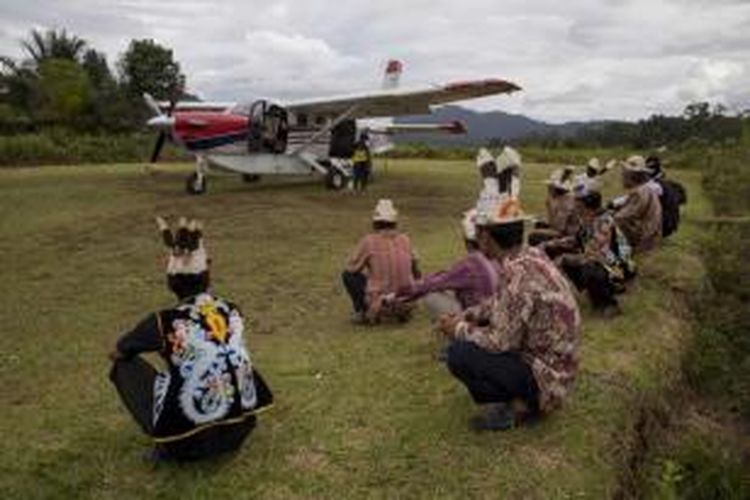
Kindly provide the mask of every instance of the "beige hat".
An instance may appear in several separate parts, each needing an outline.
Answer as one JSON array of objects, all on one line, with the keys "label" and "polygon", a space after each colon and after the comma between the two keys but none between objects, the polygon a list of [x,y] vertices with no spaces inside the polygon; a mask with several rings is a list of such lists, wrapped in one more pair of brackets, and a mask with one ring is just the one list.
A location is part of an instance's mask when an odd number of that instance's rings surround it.
[{"label": "beige hat", "polygon": [[514,168],[518,169],[522,166],[522,162],[521,155],[514,149],[510,147],[506,146],[501,153],[496,160],[498,170],[498,174],[509,168]]},{"label": "beige hat", "polygon": [[179,219],[177,230],[173,233],[168,224],[162,217],[156,217],[156,223],[163,237],[163,241],[168,250],[167,266],[166,271],[168,275],[187,274],[200,274],[208,270],[208,256],[203,241],[203,231],[201,223],[196,220],[188,221],[184,216]]},{"label": "beige hat", "polygon": [[564,191],[570,191],[573,187],[573,175],[576,169],[572,166],[568,166],[556,169],[551,173],[550,177],[545,183],[558,189]]},{"label": "beige hat", "polygon": [[373,213],[373,221],[388,222],[395,223],[397,220],[398,213],[393,204],[392,200],[388,199],[380,199],[377,203]]},{"label": "beige hat", "polygon": [[601,164],[598,158],[594,157],[587,162],[587,168],[593,169],[594,170],[598,172],[602,170]]},{"label": "beige hat", "polygon": [[595,192],[600,192],[602,188],[601,183],[598,178],[594,178],[586,176],[578,176],[575,181],[573,188],[574,195],[576,199],[584,198]]},{"label": "beige hat", "polygon": [[649,174],[650,172],[646,165],[646,162],[643,156],[637,155],[633,155],[626,160],[622,164],[623,168],[630,172],[635,173],[642,173]]},{"label": "beige hat", "polygon": [[473,208],[465,212],[461,223],[465,240],[476,241],[476,234],[477,212],[476,208]]}]

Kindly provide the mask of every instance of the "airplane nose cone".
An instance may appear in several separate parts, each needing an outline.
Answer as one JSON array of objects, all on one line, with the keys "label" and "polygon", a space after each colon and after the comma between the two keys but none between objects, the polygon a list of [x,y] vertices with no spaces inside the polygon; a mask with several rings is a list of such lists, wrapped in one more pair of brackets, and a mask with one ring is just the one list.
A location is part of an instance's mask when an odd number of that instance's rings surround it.
[{"label": "airplane nose cone", "polygon": [[172,128],[174,124],[174,118],[164,115],[160,115],[152,118],[148,120],[147,125],[148,127],[161,130],[168,130]]}]

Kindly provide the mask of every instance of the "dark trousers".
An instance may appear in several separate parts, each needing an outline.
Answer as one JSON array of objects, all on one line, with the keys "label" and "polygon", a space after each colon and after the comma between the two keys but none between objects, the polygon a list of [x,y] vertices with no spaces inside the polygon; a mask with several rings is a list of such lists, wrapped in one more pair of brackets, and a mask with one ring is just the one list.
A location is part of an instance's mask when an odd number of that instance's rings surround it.
[{"label": "dark trousers", "polygon": [[124,404],[139,425],[147,435],[153,435],[153,415],[154,381],[157,375],[156,369],[140,357],[136,356],[130,359],[115,360],[109,376]]},{"label": "dark trousers", "polygon": [[355,190],[363,191],[366,190],[367,185],[369,181],[370,173],[370,167],[365,163],[356,163],[353,167],[353,186]]},{"label": "dark trousers", "polygon": [[563,270],[579,290],[586,290],[593,307],[596,309],[602,309],[608,306],[617,305],[617,301],[615,297],[615,288],[610,277],[609,273],[604,266],[597,262],[573,263],[563,260],[562,265]]},{"label": "dark trousers", "polygon": [[363,313],[367,311],[366,295],[367,283],[367,278],[363,273],[344,271],[341,276],[345,288],[351,299],[354,311],[358,313]]},{"label": "dark trousers", "polygon": [[523,359],[516,353],[492,353],[483,349],[472,342],[464,341],[455,341],[446,350],[446,362],[450,372],[466,386],[474,401],[478,404],[509,402],[518,399],[524,400],[530,413],[534,415],[538,413],[538,388],[531,369]]}]

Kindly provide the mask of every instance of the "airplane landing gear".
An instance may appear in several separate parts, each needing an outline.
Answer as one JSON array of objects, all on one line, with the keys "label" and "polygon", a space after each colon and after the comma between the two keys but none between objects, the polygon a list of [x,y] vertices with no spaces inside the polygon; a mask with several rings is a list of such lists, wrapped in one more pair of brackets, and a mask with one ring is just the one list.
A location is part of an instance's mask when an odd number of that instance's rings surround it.
[{"label": "airplane landing gear", "polygon": [[260,181],[261,177],[260,175],[254,174],[243,174],[242,177],[243,181],[247,183],[255,183],[259,181]]},{"label": "airplane landing gear", "polygon": [[188,178],[186,184],[186,191],[190,194],[195,195],[199,195],[205,193],[207,188],[207,184],[206,179],[204,175],[198,172],[193,172]]},{"label": "airplane landing gear", "polygon": [[346,171],[339,165],[331,161],[326,164],[327,172],[325,179],[325,184],[328,189],[335,190],[340,190],[346,187],[350,178]]},{"label": "airplane landing gear", "polygon": [[330,169],[326,177],[326,187],[332,190],[341,190],[346,186],[347,182],[347,177],[343,173],[336,169]]}]

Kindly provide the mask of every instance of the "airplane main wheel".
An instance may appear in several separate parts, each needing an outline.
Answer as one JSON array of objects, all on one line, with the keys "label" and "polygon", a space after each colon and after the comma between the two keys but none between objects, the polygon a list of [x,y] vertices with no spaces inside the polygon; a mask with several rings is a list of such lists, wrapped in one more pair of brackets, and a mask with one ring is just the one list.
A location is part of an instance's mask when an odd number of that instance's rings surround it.
[{"label": "airplane main wheel", "polygon": [[199,175],[194,172],[188,178],[186,184],[186,191],[190,194],[195,195],[199,195],[205,193],[207,188],[205,176]]},{"label": "airplane main wheel", "polygon": [[346,186],[348,178],[341,171],[333,168],[328,171],[326,178],[326,185],[329,189],[336,190],[341,190]]},{"label": "airplane main wheel", "polygon": [[242,177],[243,181],[247,183],[254,183],[260,181],[261,177],[260,175],[254,174],[243,174]]}]

